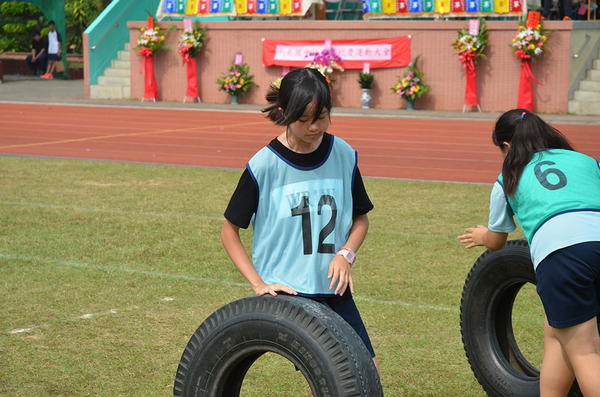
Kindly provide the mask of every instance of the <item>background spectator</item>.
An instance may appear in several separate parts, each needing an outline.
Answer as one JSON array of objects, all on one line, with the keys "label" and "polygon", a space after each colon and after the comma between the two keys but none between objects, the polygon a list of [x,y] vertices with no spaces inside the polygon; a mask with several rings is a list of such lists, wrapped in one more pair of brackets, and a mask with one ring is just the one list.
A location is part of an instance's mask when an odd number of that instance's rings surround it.
[{"label": "background spectator", "polygon": [[47,53],[48,42],[46,38],[41,36],[40,32],[36,31],[34,34],[31,46],[31,54],[26,57],[26,60],[34,75],[39,76],[46,71],[47,66],[47,62],[48,52]]}]

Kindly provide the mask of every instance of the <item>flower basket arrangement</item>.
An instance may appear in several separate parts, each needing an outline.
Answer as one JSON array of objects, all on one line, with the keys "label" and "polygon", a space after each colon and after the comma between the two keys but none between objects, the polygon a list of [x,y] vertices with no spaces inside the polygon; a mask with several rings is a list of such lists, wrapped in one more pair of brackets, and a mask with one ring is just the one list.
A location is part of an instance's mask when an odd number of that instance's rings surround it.
[{"label": "flower basket arrangement", "polygon": [[171,50],[169,46],[165,44],[165,36],[177,27],[173,24],[166,30],[162,30],[158,27],[154,27],[154,22],[152,17],[148,17],[148,27],[140,29],[141,34],[137,41],[137,45],[135,48],[144,58],[140,72],[142,75],[145,70],[144,91],[144,96],[142,100],[146,98],[156,100],[158,92],[157,84],[154,74],[154,54],[159,51],[164,49]]},{"label": "flower basket arrangement", "polygon": [[258,87],[253,81],[254,75],[249,75],[249,66],[245,64],[236,65],[232,63],[227,73],[221,76],[216,82],[219,86],[219,90],[227,93],[232,96],[232,104],[237,101],[237,96],[241,94],[245,95],[250,88]]},{"label": "flower basket arrangement", "polygon": [[458,31],[458,36],[455,40],[453,46],[456,50],[462,63],[464,63],[463,59],[468,60],[470,59],[476,66],[478,58],[485,60],[488,58],[483,53],[488,43],[488,30],[486,29],[484,20],[480,18],[480,26],[478,35],[471,35],[466,27],[463,27],[462,30]]},{"label": "flower basket arrangement", "polygon": [[320,73],[324,75],[328,82],[331,88],[335,80],[332,75],[335,69],[336,70],[344,73],[344,68],[340,65],[343,61],[335,52],[333,48],[329,49],[325,49],[320,52],[315,52],[308,54],[314,58],[306,67],[317,69]]},{"label": "flower basket arrangement", "polygon": [[541,21],[536,28],[528,27],[521,25],[519,26],[517,35],[513,38],[511,46],[516,55],[520,60],[525,62],[530,61],[534,61],[547,49],[547,35],[546,37]]},{"label": "flower basket arrangement", "polygon": [[409,64],[407,73],[393,86],[392,85],[391,90],[402,98],[407,100],[407,110],[414,110],[414,102],[416,98],[419,98],[430,90],[430,88],[423,80],[424,73],[419,70],[417,65],[420,55],[415,58],[414,62]]},{"label": "flower basket arrangement", "polygon": [[200,22],[196,21],[194,25],[194,30],[190,32],[185,31],[180,35],[179,42],[179,53],[183,58],[185,64],[191,58],[195,58],[198,54],[204,43],[205,39],[205,34],[206,28],[202,28]]},{"label": "flower basket arrangement", "polygon": [[485,22],[482,18],[478,20],[469,21],[475,23],[475,28],[471,31],[465,27],[458,31],[458,36],[454,41],[453,46],[459,55],[459,59],[464,66],[466,78],[466,85],[464,106],[475,106],[479,107],[476,89],[476,66],[478,63],[478,58],[487,59],[483,53],[488,42],[488,31],[485,26]]},{"label": "flower basket arrangement", "polygon": [[196,58],[205,41],[205,34],[206,28],[201,28],[200,22],[196,21],[191,31],[184,30],[180,36],[179,41],[179,52],[183,59],[183,65],[186,65],[187,69],[187,84],[186,93],[184,97],[184,103],[187,97],[197,98],[199,103],[200,100],[198,92],[197,75],[197,62]]},{"label": "flower basket arrangement", "polygon": [[536,60],[547,49],[547,37],[543,28],[541,21],[537,21],[534,25],[526,25],[521,24],[518,29],[517,35],[513,38],[511,46],[516,56],[521,62],[521,67],[517,108],[522,108],[534,112],[533,99],[533,82],[540,85],[539,81],[534,77],[531,66],[531,62]]},{"label": "flower basket arrangement", "polygon": [[171,51],[169,46],[165,44],[165,36],[176,28],[173,24],[166,30],[162,30],[158,27],[141,28],[140,30],[142,34],[138,39],[136,49],[140,55],[147,56],[153,56],[157,52],[164,49]]}]

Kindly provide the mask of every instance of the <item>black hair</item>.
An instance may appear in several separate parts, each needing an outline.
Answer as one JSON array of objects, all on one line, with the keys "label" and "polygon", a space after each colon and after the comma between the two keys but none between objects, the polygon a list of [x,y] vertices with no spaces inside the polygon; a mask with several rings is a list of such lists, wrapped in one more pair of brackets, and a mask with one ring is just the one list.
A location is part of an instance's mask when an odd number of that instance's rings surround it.
[{"label": "black hair", "polygon": [[[325,107],[330,113],[332,106],[329,85],[326,79],[318,70],[310,68],[299,68],[288,73],[281,81],[279,88],[272,84],[267,91],[266,98],[270,105],[261,111],[272,121],[279,126],[288,126],[302,117],[306,108],[311,102],[315,101],[314,117],[313,122],[319,118]],[[283,113],[279,111],[279,108],[283,109]]]},{"label": "black hair", "polygon": [[41,32],[39,31],[35,31],[33,34],[34,37],[40,35],[41,37]]},{"label": "black hair", "polygon": [[55,22],[52,20],[51,19],[48,23],[48,26],[52,25],[56,26]]},{"label": "black hair", "polygon": [[513,109],[500,116],[496,123],[492,136],[493,143],[502,149],[505,141],[510,144],[502,168],[504,190],[505,194],[512,197],[516,191],[519,180],[524,168],[531,160],[535,152],[551,149],[557,149],[574,150],[571,144],[561,132],[548,124],[535,114],[524,109]]}]

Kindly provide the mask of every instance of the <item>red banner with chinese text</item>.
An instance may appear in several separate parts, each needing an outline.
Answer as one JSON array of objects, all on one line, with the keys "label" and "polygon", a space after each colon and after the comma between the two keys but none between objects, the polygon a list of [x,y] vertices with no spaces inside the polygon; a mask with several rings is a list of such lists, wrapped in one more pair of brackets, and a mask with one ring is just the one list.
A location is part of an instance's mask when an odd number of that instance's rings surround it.
[{"label": "red banner with chinese text", "polygon": [[[408,65],[411,61],[410,37],[406,36],[393,38],[350,40],[332,40],[332,47],[337,55],[343,60],[341,66],[347,69],[362,69],[364,64],[368,61],[371,69],[380,68],[403,67]],[[263,42],[263,65],[271,66],[305,67],[313,60],[311,53],[320,53],[325,47],[324,41],[265,40]]]}]

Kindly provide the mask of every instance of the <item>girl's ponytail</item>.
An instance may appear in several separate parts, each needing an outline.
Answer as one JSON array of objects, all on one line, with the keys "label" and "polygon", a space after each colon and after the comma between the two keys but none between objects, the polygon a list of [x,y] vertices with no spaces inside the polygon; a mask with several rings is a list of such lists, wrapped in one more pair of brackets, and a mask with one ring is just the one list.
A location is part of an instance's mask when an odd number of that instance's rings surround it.
[{"label": "girl's ponytail", "polygon": [[524,109],[514,109],[503,114],[497,121],[492,137],[495,145],[501,147],[506,143],[511,144],[504,161],[502,171],[505,195],[513,197],[516,191],[520,177],[525,167],[529,163],[536,152],[551,149],[557,149],[574,150],[572,146],[562,133],[548,124],[535,114]]},{"label": "girl's ponytail", "polygon": [[314,122],[320,115],[325,107],[330,113],[332,107],[331,100],[331,96],[328,83],[324,76],[317,69],[303,68],[291,70],[285,77],[270,85],[267,91],[266,99],[270,105],[261,111],[267,115],[265,116],[277,125],[284,126],[288,126],[301,118],[309,104],[314,103]]},{"label": "girl's ponytail", "polygon": [[281,111],[279,111],[280,105],[280,87],[275,85],[276,84],[271,84],[267,90],[266,99],[270,105],[261,111],[266,114],[266,117],[278,125],[283,125],[283,121],[284,117]]}]

